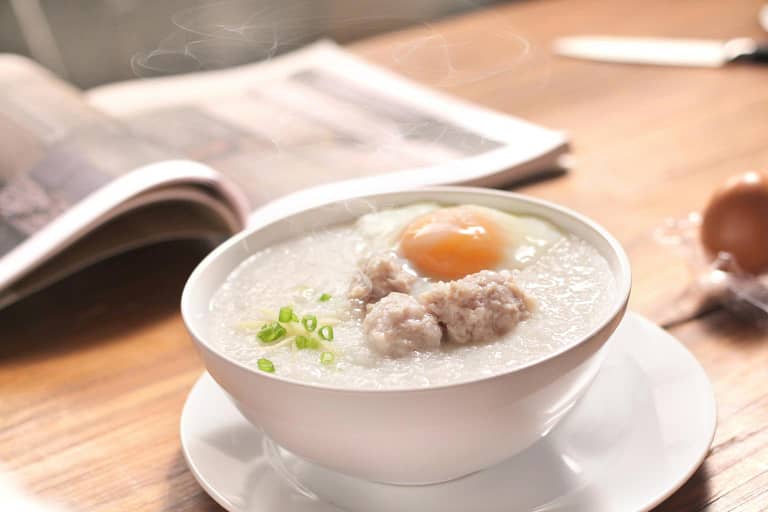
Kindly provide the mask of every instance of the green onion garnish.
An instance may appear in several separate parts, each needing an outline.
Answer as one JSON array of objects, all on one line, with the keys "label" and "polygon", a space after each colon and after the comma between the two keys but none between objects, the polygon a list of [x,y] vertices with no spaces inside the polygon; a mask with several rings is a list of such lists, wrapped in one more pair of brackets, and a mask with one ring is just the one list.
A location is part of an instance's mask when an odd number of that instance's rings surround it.
[{"label": "green onion garnish", "polygon": [[297,349],[307,349],[316,350],[320,348],[320,342],[316,339],[308,336],[300,335],[296,337],[295,342]]},{"label": "green onion garnish", "polygon": [[290,322],[294,315],[292,308],[288,306],[280,307],[278,318],[280,322],[285,323]]},{"label": "green onion garnish", "polygon": [[323,339],[327,341],[332,341],[334,338],[334,334],[332,326],[328,325],[323,325],[318,331],[319,336]]},{"label": "green onion garnish", "polygon": [[260,358],[257,362],[258,368],[263,371],[269,373],[274,373],[275,369],[274,364],[268,359],[264,358]]},{"label": "green onion garnish", "polygon": [[332,297],[331,295],[327,293],[324,293],[320,296],[319,301],[320,302],[325,302],[329,301]]},{"label": "green onion garnish", "polygon": [[[277,347],[290,343],[291,350],[313,350],[320,353],[319,360],[320,364],[329,365],[334,364],[337,358],[336,350],[326,343],[334,340],[334,331],[333,326],[328,324],[320,325],[317,316],[312,314],[302,315],[301,320],[291,306],[284,306],[279,309],[277,320],[254,323],[253,328],[260,327],[256,335],[261,344]],[[275,367],[268,358],[261,358],[256,361],[258,369],[267,373],[275,373]],[[300,322],[304,328],[303,332],[289,325],[290,322]],[[329,294],[325,293],[318,299],[324,302],[332,298]],[[275,314],[271,311],[270,316]]]},{"label": "green onion garnish", "polygon": [[261,341],[263,343],[271,343],[277,341],[286,335],[286,330],[280,323],[276,322],[272,322],[267,324],[266,324],[261,328],[257,334],[257,336]]},{"label": "green onion garnish", "polygon": [[308,332],[313,332],[317,325],[317,317],[314,315],[305,315],[302,319],[302,324]]}]

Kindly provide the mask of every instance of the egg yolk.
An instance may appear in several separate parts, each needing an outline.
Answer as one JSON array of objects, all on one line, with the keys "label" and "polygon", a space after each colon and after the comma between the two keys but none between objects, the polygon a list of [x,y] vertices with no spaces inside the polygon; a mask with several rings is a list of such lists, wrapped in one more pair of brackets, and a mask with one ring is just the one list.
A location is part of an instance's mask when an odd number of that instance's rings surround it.
[{"label": "egg yolk", "polygon": [[457,279],[482,270],[495,268],[502,261],[504,250],[504,239],[502,231],[496,223],[471,208],[463,207],[454,207],[437,210],[416,219],[407,226],[400,237],[400,250],[402,255],[421,273],[429,277],[446,280]]}]

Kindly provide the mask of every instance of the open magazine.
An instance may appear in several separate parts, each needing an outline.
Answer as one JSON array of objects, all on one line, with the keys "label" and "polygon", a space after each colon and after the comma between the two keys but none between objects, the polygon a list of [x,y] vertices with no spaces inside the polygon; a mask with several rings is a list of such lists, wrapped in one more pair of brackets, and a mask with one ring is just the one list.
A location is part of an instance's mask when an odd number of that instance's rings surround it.
[{"label": "open magazine", "polygon": [[441,95],[361,60],[330,42],[321,42],[269,61],[227,70],[119,83],[82,92],[61,81],[27,59],[10,55],[0,56],[0,308],[105,257],[154,242],[185,238],[220,239],[249,225],[323,203],[366,193],[433,184],[472,184],[488,186],[507,184],[557,167],[557,158],[568,149],[564,134]]}]

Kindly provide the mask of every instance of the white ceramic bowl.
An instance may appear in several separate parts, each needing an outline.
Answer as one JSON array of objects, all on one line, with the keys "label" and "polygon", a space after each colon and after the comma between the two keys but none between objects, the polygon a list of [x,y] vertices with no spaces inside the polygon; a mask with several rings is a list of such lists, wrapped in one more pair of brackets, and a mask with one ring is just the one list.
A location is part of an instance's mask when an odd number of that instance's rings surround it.
[{"label": "white ceramic bowl", "polygon": [[[286,449],[320,465],[361,478],[388,483],[421,484],[450,480],[493,465],[519,452],[547,434],[583,394],[597,372],[602,358],[600,350],[622,319],[630,291],[630,266],[621,245],[600,226],[580,215],[553,204],[512,193],[484,189],[445,187],[373,195],[306,210],[262,226],[255,226],[231,238],[206,257],[190,276],[183,293],[181,307],[184,321],[203,357],[207,370],[232,399],[244,416]],[[420,201],[433,201],[448,204],[473,203],[515,213],[539,216],[589,242],[607,259],[617,285],[616,302],[592,332],[562,350],[515,370],[462,383],[418,389],[380,390],[341,389],[295,381],[247,368],[220,351],[207,332],[209,300],[231,271],[253,253],[279,241],[323,227],[349,222],[373,209],[400,206]]]}]

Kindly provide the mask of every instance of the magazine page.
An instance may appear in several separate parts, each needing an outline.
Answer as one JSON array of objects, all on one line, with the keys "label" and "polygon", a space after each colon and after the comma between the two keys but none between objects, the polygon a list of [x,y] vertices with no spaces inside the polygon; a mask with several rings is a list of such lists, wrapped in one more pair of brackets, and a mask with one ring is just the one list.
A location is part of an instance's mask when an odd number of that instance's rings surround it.
[{"label": "magazine page", "polygon": [[1,55],[0,60],[0,169],[0,258],[90,194],[119,176],[139,166],[174,156],[172,152],[153,143],[134,139],[118,124],[84,102],[80,92],[27,59],[11,55]]},{"label": "magazine page", "polygon": [[[213,213],[221,217],[229,233],[237,232],[244,226],[247,215],[247,202],[238,189],[210,168],[202,164],[184,160],[166,160],[141,167],[114,179],[71,206],[14,247],[0,258],[0,291],[31,272],[36,268],[107,222],[151,201],[189,200],[186,202],[207,205],[218,205]],[[194,187],[201,193],[194,196],[184,192],[190,186]],[[20,201],[26,200],[27,196],[19,196]]]},{"label": "magazine page", "polygon": [[[242,227],[247,209],[241,193],[222,180],[220,175],[202,164],[180,160],[167,160],[180,154],[154,141],[143,139],[85,102],[81,93],[31,61],[14,55],[0,55],[0,197],[0,291],[4,289],[93,229],[142,202],[142,196],[164,188],[166,198],[184,196],[183,192],[174,193],[170,188],[194,184],[204,189],[203,193],[226,206],[238,221],[230,221],[230,232]],[[200,195],[191,198],[194,202],[201,203]]]},{"label": "magazine page", "polygon": [[[268,206],[274,212],[285,212],[289,204],[315,203],[356,193],[408,186],[453,183],[500,184],[555,166],[557,157],[567,149],[565,135],[503,114],[493,112],[437,93],[359,59],[331,42],[320,42],[303,49],[264,62],[226,70],[133,81],[96,88],[86,93],[92,105],[120,119],[140,136],[171,146],[189,158],[201,161],[222,172],[242,187],[254,207]],[[301,190],[297,196],[272,202]]]},{"label": "magazine page", "polygon": [[57,252],[36,267],[33,271],[14,281],[4,289],[0,289],[0,308],[7,306],[65,277],[107,258],[144,246],[175,240],[207,240],[213,245],[241,227],[240,220],[234,216],[224,203],[197,187],[186,185],[170,188],[162,188],[142,194],[118,207],[119,215],[88,232],[80,239]]}]

